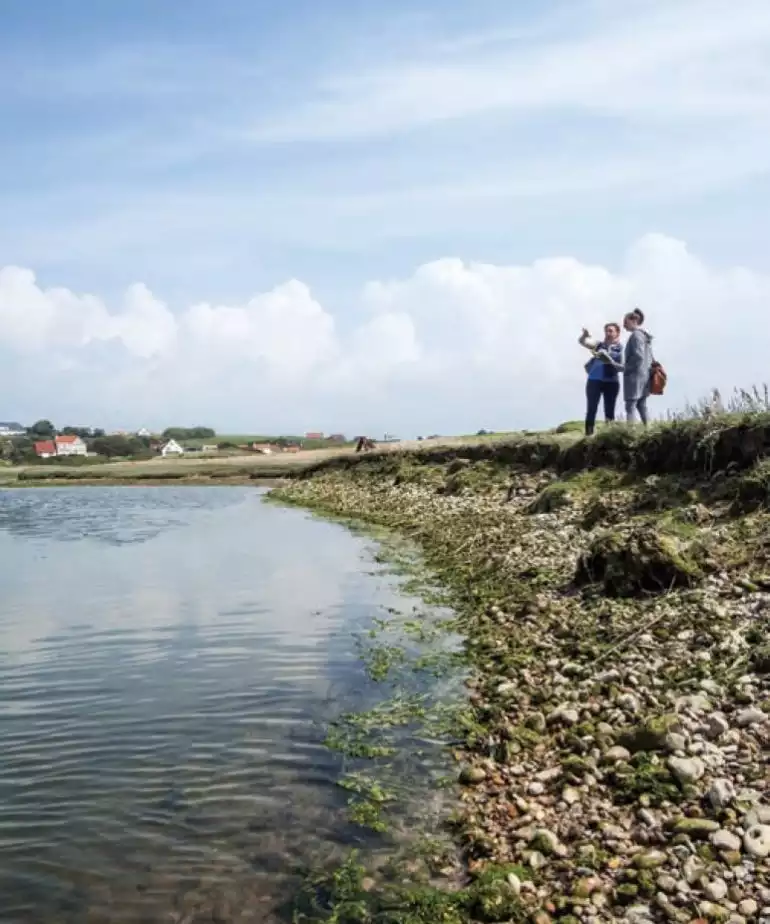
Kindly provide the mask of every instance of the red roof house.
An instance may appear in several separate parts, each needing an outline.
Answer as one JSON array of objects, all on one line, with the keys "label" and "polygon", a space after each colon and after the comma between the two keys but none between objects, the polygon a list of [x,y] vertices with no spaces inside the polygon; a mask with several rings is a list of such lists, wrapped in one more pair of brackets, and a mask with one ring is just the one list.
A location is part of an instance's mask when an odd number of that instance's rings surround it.
[{"label": "red roof house", "polygon": [[38,457],[45,458],[56,455],[56,448],[54,442],[50,439],[45,441],[39,441],[34,443],[34,451]]}]

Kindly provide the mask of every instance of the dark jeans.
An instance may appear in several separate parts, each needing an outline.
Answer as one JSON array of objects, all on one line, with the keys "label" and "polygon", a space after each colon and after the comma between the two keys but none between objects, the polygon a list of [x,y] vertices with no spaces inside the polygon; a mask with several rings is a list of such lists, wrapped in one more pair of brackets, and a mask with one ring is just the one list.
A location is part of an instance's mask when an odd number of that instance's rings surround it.
[{"label": "dark jeans", "polygon": [[586,392],[587,406],[585,424],[585,434],[590,436],[594,432],[596,418],[600,400],[603,400],[605,420],[609,422],[615,420],[615,407],[619,392],[619,382],[588,379],[586,386]]}]

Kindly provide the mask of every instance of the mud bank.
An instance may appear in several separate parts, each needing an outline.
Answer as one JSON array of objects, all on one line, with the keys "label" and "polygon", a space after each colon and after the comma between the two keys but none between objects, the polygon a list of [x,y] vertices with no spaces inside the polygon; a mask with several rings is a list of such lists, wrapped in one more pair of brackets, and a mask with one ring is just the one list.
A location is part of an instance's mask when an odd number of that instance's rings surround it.
[{"label": "mud bank", "polygon": [[[328,881],[323,900],[305,920],[421,922],[520,921],[610,922],[615,921],[770,921],[770,644],[770,518],[767,507],[770,467],[762,459],[770,425],[755,417],[672,425],[638,435],[623,428],[567,444],[557,436],[486,445],[328,461],[275,492],[280,499],[329,514],[384,526],[416,541],[458,615],[465,642],[470,711],[452,751],[457,763],[458,808],[451,827],[462,856],[461,871],[437,886],[401,871],[397,882],[368,878],[353,864]],[[686,474],[672,474],[673,459]]]}]

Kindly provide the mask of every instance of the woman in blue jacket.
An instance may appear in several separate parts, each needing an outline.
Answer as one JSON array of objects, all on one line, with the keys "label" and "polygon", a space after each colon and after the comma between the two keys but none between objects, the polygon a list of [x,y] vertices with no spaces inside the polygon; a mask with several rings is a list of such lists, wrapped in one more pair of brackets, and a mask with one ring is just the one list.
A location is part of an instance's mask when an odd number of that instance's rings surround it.
[{"label": "woman in blue jacket", "polygon": [[592,351],[594,357],[585,364],[588,375],[586,386],[586,404],[585,433],[588,437],[593,434],[600,400],[603,401],[605,421],[610,422],[615,420],[615,408],[620,388],[618,367],[622,367],[623,355],[623,348],[620,342],[620,326],[615,323],[607,323],[604,328],[604,340],[600,342],[593,341],[585,328],[579,340],[581,345]]}]

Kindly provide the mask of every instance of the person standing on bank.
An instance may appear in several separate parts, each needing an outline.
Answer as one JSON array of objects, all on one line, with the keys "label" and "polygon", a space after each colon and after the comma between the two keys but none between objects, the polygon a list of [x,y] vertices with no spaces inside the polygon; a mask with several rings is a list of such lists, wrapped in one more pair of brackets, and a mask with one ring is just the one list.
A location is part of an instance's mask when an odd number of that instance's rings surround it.
[{"label": "person standing on bank", "polygon": [[605,421],[612,422],[615,418],[615,410],[619,389],[619,375],[618,370],[622,365],[623,348],[620,342],[620,326],[615,323],[607,323],[604,328],[604,340],[598,343],[590,338],[589,332],[584,328],[579,341],[581,345],[592,351],[594,357],[585,364],[588,375],[586,386],[586,406],[585,433],[588,437],[593,434],[600,400],[603,401]]},{"label": "person standing on bank", "polygon": [[625,346],[621,369],[623,374],[623,394],[627,422],[635,422],[637,412],[645,427],[648,421],[647,399],[650,393],[650,385],[653,362],[652,341],[653,337],[642,327],[645,318],[642,311],[637,308],[625,315],[623,323],[624,329],[630,334]]}]

